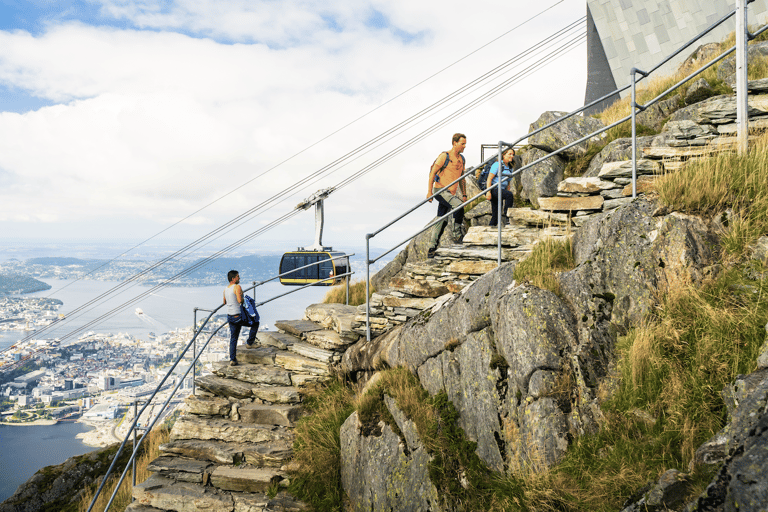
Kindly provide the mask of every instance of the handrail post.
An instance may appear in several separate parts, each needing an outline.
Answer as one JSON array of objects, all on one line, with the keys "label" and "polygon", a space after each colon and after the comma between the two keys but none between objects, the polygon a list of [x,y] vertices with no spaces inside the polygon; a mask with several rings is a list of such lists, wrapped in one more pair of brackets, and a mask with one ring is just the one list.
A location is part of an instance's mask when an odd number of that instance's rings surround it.
[{"label": "handrail post", "polygon": [[636,112],[637,108],[636,95],[636,75],[639,73],[646,77],[646,74],[636,68],[632,68],[631,73],[631,126],[632,148],[632,197],[637,198],[637,146],[636,123]]},{"label": "handrail post", "polygon": [[502,181],[502,147],[503,141],[500,140],[498,146],[498,160],[497,162],[498,166],[496,174],[498,187],[497,188],[497,222],[498,230],[497,228],[498,236],[497,245],[498,251],[497,266],[501,267],[502,253],[502,221],[503,217],[502,212],[502,189],[501,185]]},{"label": "handrail post", "polygon": [[[345,278],[346,288],[346,303],[347,307],[349,305],[350,293],[350,280],[352,280],[348,277]],[[351,263],[350,266],[351,268]]]},{"label": "handrail post", "polygon": [[[132,461],[132,485],[134,489],[136,486],[136,462],[134,457]],[[133,448],[135,452],[137,445],[137,430],[135,427],[133,430]],[[137,418],[138,414],[138,400],[134,399],[134,418]],[[133,495],[131,501],[134,501]]]},{"label": "handrail post", "polygon": [[371,341],[370,315],[370,289],[369,291],[370,283],[370,240],[371,234],[366,234],[366,304],[366,341]]},{"label": "handrail post", "polygon": [[[193,334],[197,330],[196,317],[198,309],[196,306],[193,310]],[[193,374],[192,395],[195,396],[196,394],[196,388],[195,384],[196,376],[196,365],[193,369]],[[193,361],[197,357],[196,342],[196,335],[193,341]]]},{"label": "handrail post", "polygon": [[736,85],[737,107],[737,132],[738,154],[742,156],[746,155],[748,150],[748,93],[747,89],[748,81],[747,15],[747,0],[737,0],[736,13],[736,29],[735,33],[736,43]]}]

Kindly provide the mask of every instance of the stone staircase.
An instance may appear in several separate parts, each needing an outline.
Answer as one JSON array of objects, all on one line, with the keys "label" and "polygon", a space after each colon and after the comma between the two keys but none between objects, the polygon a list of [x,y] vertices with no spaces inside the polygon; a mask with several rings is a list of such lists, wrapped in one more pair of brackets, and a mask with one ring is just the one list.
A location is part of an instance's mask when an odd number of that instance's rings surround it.
[{"label": "stone staircase", "polygon": [[[378,336],[424,311],[437,309],[452,296],[498,265],[498,227],[474,226],[469,228],[461,243],[446,247],[439,247],[434,258],[416,263],[409,263],[404,266],[405,277],[391,279],[387,289],[378,291],[371,296],[371,336]],[[530,254],[535,244],[547,238],[557,239],[569,236],[571,232],[567,215],[545,212],[523,208],[513,208],[508,211],[510,223],[503,227],[501,232],[502,242],[501,258],[503,262],[522,260]],[[364,337],[366,332],[366,307],[364,303],[357,308],[358,314],[354,319],[353,330]]]},{"label": "stone staircase", "polygon": [[230,366],[227,361],[215,364],[213,373],[196,378],[197,393],[186,398],[184,411],[174,424],[169,442],[160,447],[161,455],[150,464],[151,477],[133,489],[134,502],[125,510],[131,512],[186,511],[245,512],[290,511],[308,510],[307,506],[282,490],[289,484],[287,465],[292,458],[293,427],[302,414],[302,393],[307,386],[327,378],[347,347],[360,337],[350,327],[357,308],[335,304],[315,304],[306,309],[304,320],[276,322],[277,332],[260,332],[254,347],[238,346],[238,366]]}]

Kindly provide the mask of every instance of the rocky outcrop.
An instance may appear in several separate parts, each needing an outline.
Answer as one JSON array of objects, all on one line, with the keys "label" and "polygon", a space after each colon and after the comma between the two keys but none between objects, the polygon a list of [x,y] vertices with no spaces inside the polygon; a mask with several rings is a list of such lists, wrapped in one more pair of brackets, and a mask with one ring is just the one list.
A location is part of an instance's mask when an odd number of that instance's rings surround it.
[{"label": "rocky outcrop", "polygon": [[605,379],[613,362],[613,349],[617,335],[646,314],[655,303],[654,292],[676,281],[700,281],[716,258],[717,238],[712,225],[703,219],[675,214],[654,217],[657,208],[650,201],[640,198],[621,209],[595,217],[578,231],[573,241],[578,267],[560,276],[562,296],[527,285],[519,285],[513,280],[514,263],[507,263],[477,279],[428,315],[418,316],[370,342],[361,341],[345,352],[341,369],[357,376],[388,367],[405,366],[415,373],[426,390],[433,394],[444,391],[460,413],[460,425],[477,445],[476,454],[490,467],[498,471],[512,472],[521,467],[545,469],[561,459],[574,438],[597,429],[602,420],[596,398],[598,385]]},{"label": "rocky outcrop", "polygon": [[[69,507],[75,507],[80,500],[87,486],[92,484],[105,474],[116,452],[116,445],[82,455],[70,458],[60,465],[46,467],[39,471],[29,480],[20,486],[13,495],[0,504],[0,512],[36,512],[48,506],[48,510],[60,510]],[[127,460],[126,456],[121,456],[121,460]]]},{"label": "rocky outcrop", "polygon": [[[534,206],[539,207],[539,199],[543,197],[551,197],[556,195],[558,183],[564,178],[565,162],[560,156],[556,155],[523,170],[521,174],[521,180],[522,188],[521,197],[531,202]],[[548,152],[535,148],[525,152],[523,156],[523,164],[526,166],[546,156]]]},{"label": "rocky outcrop", "polygon": [[349,506],[346,510],[358,511],[383,510],[412,511],[437,511],[442,510],[437,490],[430,480],[428,466],[431,458],[420,440],[413,422],[407,419],[390,397],[385,396],[385,404],[392,415],[402,436],[398,436],[387,424],[381,421],[372,426],[368,434],[363,436],[363,427],[356,412],[347,418],[340,431],[342,471],[341,478],[344,490],[348,497]]},{"label": "rocky outcrop", "polygon": [[[603,123],[593,117],[573,116],[528,138],[528,143],[533,147],[549,153],[575,142],[604,127]],[[530,125],[529,133],[551,123],[568,114],[567,112],[548,111],[542,114],[539,119]],[[587,150],[589,141],[585,141],[562,152],[561,156],[568,159],[572,159],[585,154]],[[601,137],[597,136],[594,140],[599,141]]]}]

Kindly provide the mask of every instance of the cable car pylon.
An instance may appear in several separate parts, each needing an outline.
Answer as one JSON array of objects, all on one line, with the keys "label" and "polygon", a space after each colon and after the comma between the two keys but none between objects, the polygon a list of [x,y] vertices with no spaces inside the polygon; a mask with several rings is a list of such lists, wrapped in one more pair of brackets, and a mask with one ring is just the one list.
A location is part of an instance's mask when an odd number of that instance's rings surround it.
[{"label": "cable car pylon", "polygon": [[342,283],[342,278],[324,281],[320,281],[331,277],[346,274],[350,269],[349,258],[344,252],[334,251],[332,247],[325,247],[322,243],[322,238],[324,223],[324,200],[335,190],[334,186],[316,192],[296,206],[296,210],[306,210],[315,205],[315,237],[314,244],[309,247],[298,247],[297,250],[285,253],[281,259],[279,270],[281,285],[300,285],[313,284],[330,286]]}]

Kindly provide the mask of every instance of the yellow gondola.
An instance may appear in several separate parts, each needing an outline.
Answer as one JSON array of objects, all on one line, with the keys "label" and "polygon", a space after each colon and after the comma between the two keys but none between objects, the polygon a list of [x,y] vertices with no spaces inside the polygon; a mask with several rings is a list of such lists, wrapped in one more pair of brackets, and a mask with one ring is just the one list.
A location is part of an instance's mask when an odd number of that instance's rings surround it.
[{"label": "yellow gondola", "polygon": [[[335,276],[343,275],[349,271],[349,261],[343,252],[299,250],[285,253],[281,258],[279,271],[281,285],[302,285],[314,283],[329,286],[339,284],[344,280],[341,278],[320,282],[320,280]],[[301,269],[308,265],[312,266]]]}]

